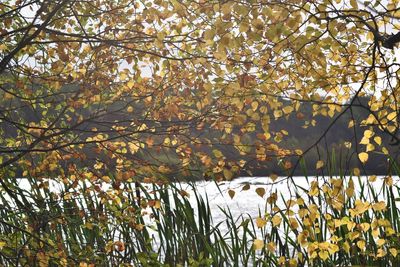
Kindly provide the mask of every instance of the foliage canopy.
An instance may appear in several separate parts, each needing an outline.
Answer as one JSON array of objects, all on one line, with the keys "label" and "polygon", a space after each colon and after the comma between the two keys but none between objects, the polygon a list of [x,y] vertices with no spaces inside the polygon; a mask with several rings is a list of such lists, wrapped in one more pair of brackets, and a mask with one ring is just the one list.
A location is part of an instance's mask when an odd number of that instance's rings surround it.
[{"label": "foliage canopy", "polygon": [[[353,144],[360,163],[367,163],[371,153],[390,154],[381,136],[388,135],[394,144],[399,144],[399,65],[396,55],[396,45],[400,40],[400,10],[397,0],[380,1],[300,0],[263,1],[149,0],[136,1],[124,0],[109,1],[105,0],[5,0],[0,3],[0,130],[3,137],[0,141],[0,183],[5,193],[17,208],[36,218],[41,211],[30,210],[29,198],[21,197],[22,189],[15,185],[15,177],[29,177],[37,188],[48,188],[50,182],[42,177],[50,177],[65,187],[54,199],[65,198],[82,182],[103,201],[113,201],[119,206],[116,196],[123,195],[125,181],[157,181],[182,175],[190,176],[194,171],[219,179],[231,179],[252,161],[263,162],[278,159],[289,173],[297,166],[300,158],[323,140],[324,136],[344,114],[352,114],[354,106],[364,110],[363,117],[349,120],[349,128],[363,127],[363,134],[347,141],[346,146]],[[331,117],[332,123],[322,131],[320,137],[305,150],[284,148],[281,141],[292,135],[287,129],[271,130],[273,122],[295,116],[306,127],[315,127],[313,116]],[[306,102],[312,106],[312,117],[305,116],[301,105]],[[114,191],[106,193],[101,187],[104,182],[113,186]],[[223,147],[233,147],[234,155],[226,156]],[[31,232],[43,230],[43,224],[30,227]],[[324,168],[324,160],[316,161],[316,169]]]},{"label": "foliage canopy", "polygon": [[[213,174],[224,173],[229,178],[231,171],[244,166],[245,162],[224,162],[224,155],[216,148],[210,156],[201,147],[212,146],[217,141],[205,137],[202,132],[211,129],[221,132],[219,144],[235,146],[239,154],[253,154],[257,160],[268,160],[272,157],[283,157],[304,152],[281,149],[278,143],[290,132],[284,131],[270,132],[271,121],[282,119],[295,114],[301,120],[304,114],[300,113],[301,102],[313,102],[313,116],[320,114],[336,119],[356,105],[365,109],[365,119],[349,123],[350,128],[360,123],[365,126],[360,161],[366,161],[368,152],[376,150],[386,152],[375,131],[388,133],[394,141],[398,142],[398,98],[397,66],[394,50],[398,38],[396,32],[398,11],[395,2],[384,5],[379,2],[303,1],[251,1],[247,2],[179,1],[91,1],[6,1],[1,4],[1,49],[2,59],[0,63],[2,103],[2,123],[6,138],[2,138],[2,168],[16,163],[33,176],[40,176],[54,171],[59,172],[58,163],[86,157],[87,151],[94,150],[99,161],[88,169],[103,170],[107,163],[120,170],[131,170],[148,176],[150,171],[167,173],[172,170],[165,161],[155,158],[147,161],[137,155],[167,149],[174,151],[177,163],[185,170],[193,161],[200,162],[207,168],[213,167]],[[242,134],[257,131],[257,139],[248,144],[242,142]],[[316,122],[305,118],[305,127]],[[363,96],[368,96],[368,103],[358,101]]]}]

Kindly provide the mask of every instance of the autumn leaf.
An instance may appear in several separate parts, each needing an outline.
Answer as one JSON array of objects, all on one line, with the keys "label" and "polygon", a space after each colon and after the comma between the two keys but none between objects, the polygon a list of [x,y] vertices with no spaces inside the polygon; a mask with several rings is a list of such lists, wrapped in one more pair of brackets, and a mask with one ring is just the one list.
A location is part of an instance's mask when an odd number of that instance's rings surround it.
[{"label": "autumn leaf", "polygon": [[278,179],[278,175],[274,174],[272,174],[269,176],[272,181],[274,182]]},{"label": "autumn leaf", "polygon": [[353,196],[354,194],[354,183],[352,179],[350,179],[348,183],[347,189],[346,190],[346,194],[349,198]]},{"label": "autumn leaf", "polygon": [[229,189],[228,192],[229,197],[232,199],[233,199],[235,195],[235,191],[231,189]]},{"label": "autumn leaf", "polygon": [[387,253],[384,249],[380,248],[377,250],[376,257],[378,257],[379,258],[384,257]]},{"label": "autumn leaf", "polygon": [[316,168],[317,170],[323,168],[324,164],[325,163],[321,160],[318,160],[316,164]]},{"label": "autumn leaf", "polygon": [[368,154],[369,153],[363,152],[362,152],[358,154],[359,159],[362,163],[366,163],[367,162],[369,157]]},{"label": "autumn leaf", "polygon": [[395,248],[390,248],[389,251],[392,255],[393,257],[397,257],[398,253],[398,250]]},{"label": "autumn leaf", "polygon": [[274,215],[272,218],[272,224],[274,227],[279,226],[282,220],[282,218],[278,215]]},{"label": "autumn leaf", "polygon": [[258,228],[260,228],[264,227],[267,223],[267,222],[264,218],[258,217],[256,219],[256,224]]},{"label": "autumn leaf", "polygon": [[375,136],[374,139],[375,143],[379,145],[381,145],[382,144],[382,140],[380,136]]},{"label": "autumn leaf", "polygon": [[267,243],[266,248],[266,249],[272,253],[274,253],[276,250],[276,245],[275,243],[271,241],[272,242]]},{"label": "autumn leaf", "polygon": [[253,242],[253,249],[256,250],[260,250],[264,248],[264,244],[263,240],[257,239],[256,238]]},{"label": "autumn leaf", "polygon": [[260,197],[264,197],[264,196],[266,192],[264,188],[260,187],[256,188],[255,190],[258,196],[259,195]]},{"label": "autumn leaf", "polygon": [[373,202],[372,207],[374,211],[382,211],[386,210],[386,202],[384,201],[378,201],[380,202],[374,203]]},{"label": "autumn leaf", "polygon": [[245,184],[242,188],[242,191],[246,191],[250,189],[250,184],[249,183]]},{"label": "autumn leaf", "polygon": [[364,241],[366,240],[361,240],[357,241],[357,246],[362,250],[364,250],[366,242]]},{"label": "autumn leaf", "polygon": [[381,239],[381,238],[377,240],[376,243],[379,247],[383,246],[386,242],[385,239]]},{"label": "autumn leaf", "polygon": [[377,177],[376,175],[372,175],[368,177],[368,181],[372,183],[376,181]]},{"label": "autumn leaf", "polygon": [[319,252],[318,251],[318,256],[324,261],[328,259],[329,255],[328,251],[324,250]]}]

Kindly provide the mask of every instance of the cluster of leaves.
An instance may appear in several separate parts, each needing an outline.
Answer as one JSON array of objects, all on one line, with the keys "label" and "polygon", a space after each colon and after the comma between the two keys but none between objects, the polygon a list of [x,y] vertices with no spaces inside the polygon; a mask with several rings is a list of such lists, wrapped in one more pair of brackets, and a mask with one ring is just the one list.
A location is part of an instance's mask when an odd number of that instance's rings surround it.
[{"label": "cluster of leaves", "polygon": [[[307,151],[282,149],[277,143],[289,135],[289,131],[270,132],[270,123],[295,113],[300,119],[304,116],[298,111],[303,101],[314,103],[312,116],[321,115],[333,118],[333,122],[357,104],[365,109],[365,119],[352,123],[366,126],[365,151],[359,151],[361,162],[366,162],[371,151],[388,152],[387,148],[371,143],[368,139],[376,132],[385,132],[398,142],[398,102],[397,63],[392,50],[382,45],[387,39],[385,29],[389,27],[396,29],[397,10],[395,2],[385,6],[372,2],[361,5],[355,1],[331,3],[327,1],[278,1],[266,4],[262,2],[164,1],[135,2],[124,0],[111,3],[99,0],[89,3],[82,1],[6,1],[1,4],[1,63],[2,127],[7,137],[2,140],[2,168],[18,163],[31,176],[61,175],[64,179],[81,167],[75,162],[85,160],[86,151],[94,151],[99,155],[87,166],[97,177],[107,169],[125,171],[134,169],[139,174],[188,172],[192,162],[199,162],[215,176],[228,179],[239,169],[245,167],[246,162],[226,162],[224,155],[217,150],[211,155],[203,154],[202,147],[213,146],[217,143],[236,147],[239,154],[254,154],[256,160],[263,161],[294,155],[302,156]],[[144,153],[159,155],[163,148],[174,151],[177,162],[170,163],[160,160],[155,156],[153,161],[145,160],[140,155]],[[202,137],[201,132],[206,126],[224,133],[218,142]],[[242,134],[259,131],[256,139],[249,145],[242,139]],[[72,168],[64,168],[64,173],[56,164],[61,161]],[[369,103],[360,103],[359,97],[369,95]],[[193,135],[188,129],[198,129],[198,135]],[[284,166],[289,169],[293,164],[287,161]],[[232,129],[239,129],[239,134],[232,134]],[[316,124],[313,119],[306,124]]]},{"label": "cluster of leaves", "polygon": [[391,176],[379,178],[375,176],[366,177],[354,176],[344,177],[311,179],[307,186],[294,186],[292,199],[276,192],[268,196],[261,195],[268,203],[265,212],[254,221],[261,231],[261,235],[253,241],[253,249],[261,250],[265,253],[277,254],[279,264],[291,266],[347,266],[351,265],[372,266],[382,266],[390,263],[397,266],[399,260],[398,255],[400,251],[400,237],[398,233],[399,225],[398,187],[393,185],[395,179]]}]

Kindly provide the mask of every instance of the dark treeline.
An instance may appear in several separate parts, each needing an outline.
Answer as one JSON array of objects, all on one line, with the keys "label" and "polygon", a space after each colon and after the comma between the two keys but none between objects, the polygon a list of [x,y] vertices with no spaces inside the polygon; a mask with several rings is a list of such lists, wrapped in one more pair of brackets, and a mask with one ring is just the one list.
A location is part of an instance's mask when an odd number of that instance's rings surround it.
[{"label": "dark treeline", "polygon": [[[255,160],[254,156],[246,156],[242,158],[248,161],[247,168],[238,175],[262,176],[272,174],[286,175],[291,174],[300,176],[305,175],[327,175],[350,174],[353,168],[358,168],[366,174],[386,175],[392,171],[387,155],[382,152],[382,147],[386,147],[394,160],[398,161],[400,149],[398,145],[393,145],[389,136],[381,132],[377,127],[373,130],[383,138],[381,146],[375,143],[375,151],[369,153],[369,160],[363,165],[358,158],[358,153],[365,151],[365,145],[359,145],[367,126],[359,126],[363,120],[367,118],[369,114],[367,109],[368,97],[358,99],[356,106],[352,106],[337,119],[338,113],[333,117],[319,115],[312,117],[314,102],[303,102],[298,112],[277,120],[271,120],[270,129],[272,135],[283,130],[287,131],[289,135],[284,135],[278,146],[291,150],[300,149],[307,152],[300,161],[297,155],[286,158],[295,169],[284,170],[283,165],[284,159],[272,157],[268,160],[260,162]],[[237,152],[230,147],[224,146],[217,147],[226,155],[232,159],[237,158]],[[243,139],[247,139],[247,143],[253,144],[261,127],[257,127],[256,132],[244,134]],[[325,162],[324,168],[316,170],[316,163],[320,160]],[[207,133],[218,138],[218,133]],[[350,120],[354,120],[354,126],[349,125]],[[324,105],[319,105],[321,109]]]},{"label": "dark treeline", "polygon": [[[200,127],[196,121],[190,122],[186,135],[190,137],[199,137],[215,144],[212,149],[208,146],[192,146],[193,150],[213,157],[213,150],[217,149],[223,153],[228,163],[242,160],[246,163],[238,171],[234,170],[234,176],[262,176],[271,174],[286,175],[291,174],[298,175],[337,174],[350,171],[356,167],[368,174],[387,174],[390,169],[387,158],[381,151],[381,147],[376,144],[376,151],[370,153],[368,162],[364,165],[360,163],[357,156],[359,152],[365,151],[365,146],[358,144],[367,128],[360,126],[360,122],[368,116],[368,110],[359,106],[354,106],[339,118],[319,115],[313,116],[314,102],[304,102],[298,111],[277,120],[271,119],[270,128],[271,138],[265,142],[278,144],[282,148],[293,152],[296,148],[306,152],[300,163],[298,155],[282,157],[267,154],[265,160],[256,159],[255,144],[260,141],[257,135],[263,132],[260,124],[256,125],[255,130],[246,132],[234,128],[228,138],[219,130],[215,130],[207,124]],[[170,167],[172,172],[166,175],[170,179],[201,179],[205,177],[222,177],[196,163],[196,156],[192,161],[189,171],[183,173],[173,170],[178,168],[179,159],[174,149],[162,146],[163,138],[169,134],[167,130],[164,134],[150,136],[155,140],[153,148],[147,148],[135,155],[136,160],[149,164],[155,160]],[[104,106],[92,106],[82,107],[76,114],[69,112],[68,116],[73,120],[77,120],[79,115],[88,118],[97,110],[101,110],[105,115],[92,120],[88,119],[86,123],[70,132],[66,139],[84,140],[88,135],[85,130],[95,127],[100,130],[108,131],[111,126],[108,122],[127,121],[126,125],[136,120],[140,122],[140,117],[134,119],[134,114],[126,112],[126,103],[133,103],[127,99]],[[3,137],[11,142],[17,139],[18,126],[15,122],[40,122],[43,116],[49,118],[56,117],[59,111],[55,110],[43,110],[39,107],[17,99],[8,100],[8,107],[15,107],[14,112],[7,112],[7,117],[11,121],[1,120],[0,125]],[[105,155],[98,153],[94,145],[86,145],[84,160],[74,160],[74,164],[83,164],[90,169],[93,164],[100,159],[107,164],[110,171],[114,168],[115,162],[109,161]],[[242,143],[250,147],[245,155],[241,155],[233,144],[231,134],[240,135]],[[76,87],[72,86],[63,88],[63,94],[53,96],[53,102],[62,102],[75,93]],[[390,155],[396,159],[400,147],[391,145],[389,136],[382,135],[382,145],[390,151]],[[169,129],[171,122],[166,121],[146,121],[147,125],[157,124],[160,129]],[[325,164],[324,168],[316,170],[316,164],[317,160],[323,160]],[[66,169],[71,162],[60,162],[59,166]],[[359,105],[366,105],[368,98],[360,98]],[[284,162],[290,162],[291,166],[297,168],[283,168]],[[287,134],[281,134],[281,140],[274,139],[277,133],[286,132]],[[135,109],[140,109],[141,102],[137,100]],[[355,127],[349,127],[349,122],[353,118]],[[144,134],[140,137],[144,140],[150,135]],[[290,101],[284,101],[284,105],[289,105]],[[21,170],[17,170],[17,175],[21,175]],[[322,104],[318,108],[325,108]]]}]

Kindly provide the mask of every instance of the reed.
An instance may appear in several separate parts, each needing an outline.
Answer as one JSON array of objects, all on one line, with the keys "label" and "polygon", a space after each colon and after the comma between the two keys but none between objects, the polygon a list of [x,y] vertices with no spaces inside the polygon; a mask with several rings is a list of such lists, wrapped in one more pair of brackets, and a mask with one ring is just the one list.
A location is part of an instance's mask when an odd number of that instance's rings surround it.
[{"label": "reed", "polygon": [[[25,186],[21,186],[17,180],[9,179],[3,174],[3,180],[18,193],[18,201],[9,197],[5,191],[0,191],[0,265],[5,266],[99,266],[322,266],[398,266],[400,249],[399,188],[394,178],[400,174],[398,165],[392,160],[388,176],[381,178],[360,176],[360,170],[354,170],[350,176],[307,177],[308,186],[296,185],[295,179],[290,180],[290,195],[277,192],[260,196],[260,203],[265,203],[255,218],[245,213],[235,219],[228,207],[219,207],[225,218],[219,222],[214,220],[208,196],[199,194],[195,183],[185,184],[192,193],[190,197],[181,183],[164,183],[142,184],[137,189],[132,182],[123,183],[120,188],[100,188],[99,183],[84,180],[74,184],[65,184],[44,179],[39,183],[33,178],[24,179]],[[136,190],[140,189],[140,200]]]}]

